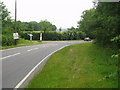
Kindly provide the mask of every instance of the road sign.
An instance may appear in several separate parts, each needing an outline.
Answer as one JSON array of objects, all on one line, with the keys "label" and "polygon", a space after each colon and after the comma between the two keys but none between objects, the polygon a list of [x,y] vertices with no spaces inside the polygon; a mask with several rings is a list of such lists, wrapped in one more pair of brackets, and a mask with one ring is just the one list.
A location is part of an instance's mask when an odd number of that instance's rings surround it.
[{"label": "road sign", "polygon": [[18,39],[19,37],[18,38],[18,33],[13,33],[13,37],[14,39]]}]

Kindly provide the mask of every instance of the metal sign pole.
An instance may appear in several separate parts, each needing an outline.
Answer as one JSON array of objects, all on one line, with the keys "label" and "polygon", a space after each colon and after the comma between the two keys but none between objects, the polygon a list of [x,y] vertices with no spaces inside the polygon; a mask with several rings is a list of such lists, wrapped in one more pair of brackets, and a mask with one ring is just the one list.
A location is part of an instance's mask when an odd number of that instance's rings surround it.
[{"label": "metal sign pole", "polygon": [[[14,33],[18,32],[17,31],[16,21],[17,19],[17,0],[15,0],[15,29]],[[16,39],[14,39],[15,41],[15,46],[16,44]]]}]

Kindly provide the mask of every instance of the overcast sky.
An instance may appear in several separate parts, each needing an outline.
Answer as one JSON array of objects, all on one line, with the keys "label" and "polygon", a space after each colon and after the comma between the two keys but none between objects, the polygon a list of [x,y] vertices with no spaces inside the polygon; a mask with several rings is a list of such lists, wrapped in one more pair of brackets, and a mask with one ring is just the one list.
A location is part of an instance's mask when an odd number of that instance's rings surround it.
[{"label": "overcast sky", "polygon": [[[20,20],[25,22],[34,21],[40,22],[42,20],[46,20],[46,19],[52,23],[53,24],[57,26],[57,28],[61,28],[59,27],[65,28],[69,28],[73,26],[73,27],[77,27],[77,21],[79,21],[83,11],[89,9],[93,7],[93,3],[91,2],[94,0],[17,0],[17,20]],[[10,17],[11,15],[14,20],[14,6],[15,6],[14,4],[15,0],[1,0],[6,6],[11,13],[10,15]]]}]

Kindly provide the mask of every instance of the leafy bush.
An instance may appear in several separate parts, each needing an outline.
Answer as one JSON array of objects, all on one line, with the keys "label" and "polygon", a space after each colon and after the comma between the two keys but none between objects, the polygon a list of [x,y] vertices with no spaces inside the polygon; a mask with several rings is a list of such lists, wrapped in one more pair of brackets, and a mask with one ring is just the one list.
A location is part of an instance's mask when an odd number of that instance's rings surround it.
[{"label": "leafy bush", "polygon": [[2,32],[1,36],[2,38],[2,46],[9,46],[14,44],[13,33],[13,29],[9,27],[5,27],[3,29],[2,27]]},{"label": "leafy bush", "polygon": [[2,35],[2,46],[9,46],[14,44],[14,40],[12,35]]}]

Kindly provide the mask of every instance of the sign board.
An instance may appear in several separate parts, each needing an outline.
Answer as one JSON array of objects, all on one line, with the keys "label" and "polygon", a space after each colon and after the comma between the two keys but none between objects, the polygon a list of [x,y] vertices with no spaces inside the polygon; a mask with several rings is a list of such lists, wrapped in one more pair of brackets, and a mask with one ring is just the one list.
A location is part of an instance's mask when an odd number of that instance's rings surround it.
[{"label": "sign board", "polygon": [[18,38],[18,33],[13,33],[13,37],[14,39],[18,39],[19,37]]}]

